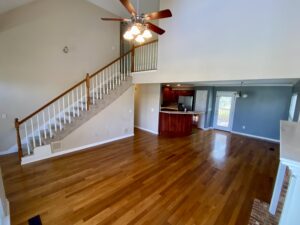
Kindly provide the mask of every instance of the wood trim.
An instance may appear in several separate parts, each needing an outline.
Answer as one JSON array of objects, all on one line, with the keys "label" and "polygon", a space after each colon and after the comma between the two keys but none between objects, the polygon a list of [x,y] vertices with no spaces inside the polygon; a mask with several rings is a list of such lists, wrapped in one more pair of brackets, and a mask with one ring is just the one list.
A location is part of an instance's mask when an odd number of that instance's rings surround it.
[{"label": "wood trim", "polygon": [[139,48],[144,46],[147,45],[158,42],[158,39],[154,39],[156,40],[153,40],[149,42],[136,46],[135,47],[135,48]]},{"label": "wood trim", "polygon": [[91,78],[95,76],[101,72],[106,69],[113,64],[119,60],[124,57],[131,52],[133,51],[131,50],[127,52],[113,61],[97,71],[90,75],[90,79]]},{"label": "wood trim", "polygon": [[20,124],[18,118],[15,118],[15,122],[16,134],[17,138],[18,154],[19,159],[20,161],[23,155],[22,150],[22,148],[20,133],[20,129],[19,131]]},{"label": "wood trim", "polygon": [[132,73],[135,72],[135,47],[133,44],[133,47],[131,51],[131,71]]}]

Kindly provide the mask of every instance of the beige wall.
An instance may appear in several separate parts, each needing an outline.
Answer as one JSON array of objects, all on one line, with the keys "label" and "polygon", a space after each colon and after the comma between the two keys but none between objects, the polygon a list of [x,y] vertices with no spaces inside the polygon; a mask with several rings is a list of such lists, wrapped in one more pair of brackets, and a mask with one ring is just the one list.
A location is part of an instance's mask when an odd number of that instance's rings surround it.
[{"label": "beige wall", "polygon": [[[110,17],[114,15],[84,0],[40,0],[16,9],[0,16],[0,114],[7,114],[7,119],[0,119],[0,154],[15,144],[15,134],[13,122],[15,117],[21,118],[27,115],[84,77],[87,72],[93,72],[116,58],[119,54],[119,24],[100,21],[100,17]],[[70,50],[68,54],[62,52],[63,46],[68,46]]]},{"label": "beige wall", "polygon": [[274,1],[268,0],[254,0],[250,1],[232,0],[227,1],[219,0],[200,1],[196,0],[161,0],[160,9],[169,8],[173,11],[173,18],[160,20],[160,26],[166,30],[165,34],[159,37],[159,53],[158,72],[138,74],[134,77],[134,82],[140,83],[176,82],[232,80],[264,79],[287,78],[300,78],[300,72],[299,60],[300,56],[300,30],[296,28],[300,27],[300,1],[290,0],[278,0]]},{"label": "beige wall", "polygon": [[135,126],[141,129],[157,134],[158,132],[159,113],[160,105],[160,84],[137,84],[135,87]]},{"label": "beige wall", "polygon": [[79,148],[83,146],[88,146],[107,141],[114,139],[120,138],[124,136],[128,136],[133,134],[134,108],[134,89],[135,88],[131,87],[123,94],[116,100],[102,111],[74,131],[61,141],[61,145],[63,150],[69,150],[75,148]]}]

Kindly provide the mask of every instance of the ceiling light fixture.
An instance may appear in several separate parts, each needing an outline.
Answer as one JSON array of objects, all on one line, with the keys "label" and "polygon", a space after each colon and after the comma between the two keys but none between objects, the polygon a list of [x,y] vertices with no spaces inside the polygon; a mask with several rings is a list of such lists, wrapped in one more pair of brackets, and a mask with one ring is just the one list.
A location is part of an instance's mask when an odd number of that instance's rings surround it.
[{"label": "ceiling light fixture", "polygon": [[[241,88],[235,95],[237,99],[238,98],[241,98],[239,97],[246,98],[248,97],[248,94],[246,93],[242,93]],[[244,82],[241,82],[241,87],[242,88],[244,84]]]}]

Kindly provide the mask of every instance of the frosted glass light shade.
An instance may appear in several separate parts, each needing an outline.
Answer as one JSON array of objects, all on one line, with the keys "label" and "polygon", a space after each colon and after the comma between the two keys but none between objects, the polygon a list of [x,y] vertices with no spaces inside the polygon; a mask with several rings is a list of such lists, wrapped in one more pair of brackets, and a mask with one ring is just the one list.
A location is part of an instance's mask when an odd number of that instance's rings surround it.
[{"label": "frosted glass light shade", "polygon": [[143,43],[145,40],[143,36],[142,35],[138,35],[135,40],[139,43]]},{"label": "frosted glass light shade", "polygon": [[122,36],[127,40],[132,40],[134,37],[130,31],[126,31],[124,35]]},{"label": "frosted glass light shade", "polygon": [[140,34],[140,32],[139,28],[135,25],[133,25],[131,29],[131,33],[134,35],[136,35]]},{"label": "frosted glass light shade", "polygon": [[152,37],[152,33],[147,29],[143,32],[143,37],[146,38],[151,38]]}]

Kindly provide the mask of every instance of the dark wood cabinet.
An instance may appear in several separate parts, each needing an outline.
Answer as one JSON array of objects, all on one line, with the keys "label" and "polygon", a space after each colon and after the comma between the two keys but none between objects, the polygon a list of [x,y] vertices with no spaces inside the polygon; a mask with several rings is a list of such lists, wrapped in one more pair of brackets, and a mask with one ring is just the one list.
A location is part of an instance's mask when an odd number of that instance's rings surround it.
[{"label": "dark wood cabinet", "polygon": [[174,90],[170,87],[163,87],[162,93],[163,95],[163,106],[165,106],[169,105],[173,103],[178,103],[179,96],[194,96],[194,90]]},{"label": "dark wood cabinet", "polygon": [[159,135],[171,137],[177,137],[190,135],[192,132],[193,120],[193,116],[192,114],[182,113],[162,112],[160,112],[159,123]]}]

